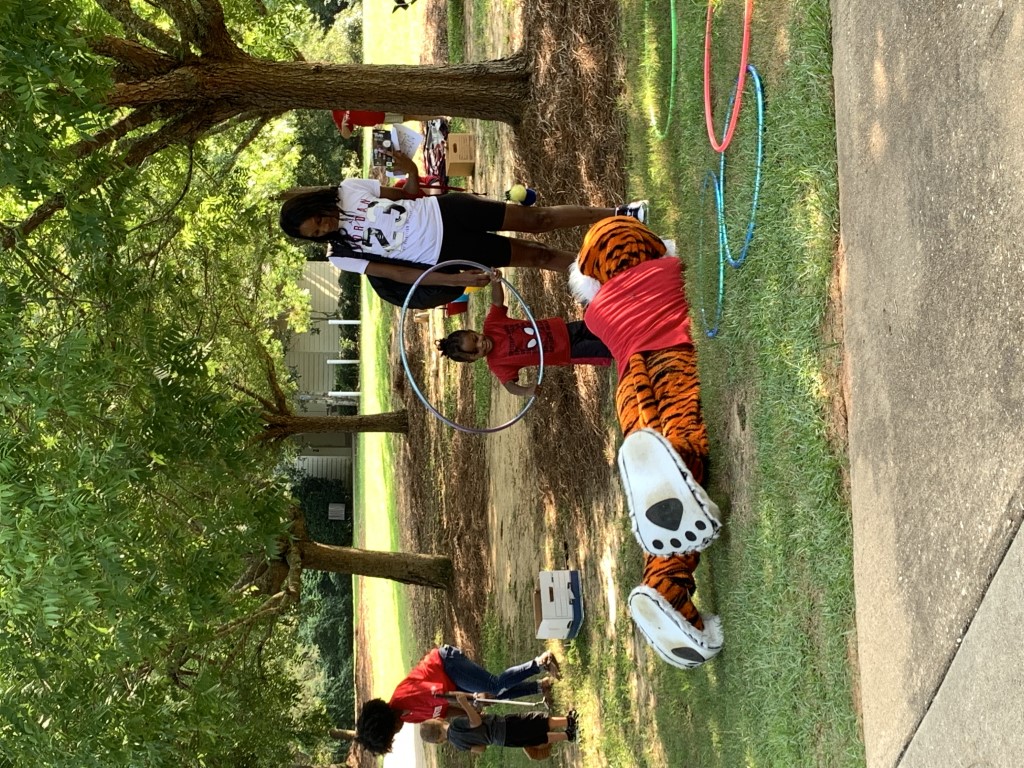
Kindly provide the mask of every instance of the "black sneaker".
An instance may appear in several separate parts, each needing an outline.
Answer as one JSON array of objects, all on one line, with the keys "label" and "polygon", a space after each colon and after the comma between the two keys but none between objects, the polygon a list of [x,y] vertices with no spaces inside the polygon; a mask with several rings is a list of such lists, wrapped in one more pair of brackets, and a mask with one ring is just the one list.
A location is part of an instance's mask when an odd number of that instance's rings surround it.
[{"label": "black sneaker", "polygon": [[645,224],[649,216],[649,200],[641,200],[618,206],[615,210],[615,214],[627,216],[637,219],[640,223]]},{"label": "black sneaker", "polygon": [[575,742],[577,738],[578,718],[578,712],[574,709],[568,712],[566,716],[567,721],[567,725],[565,730],[567,741],[571,742]]}]

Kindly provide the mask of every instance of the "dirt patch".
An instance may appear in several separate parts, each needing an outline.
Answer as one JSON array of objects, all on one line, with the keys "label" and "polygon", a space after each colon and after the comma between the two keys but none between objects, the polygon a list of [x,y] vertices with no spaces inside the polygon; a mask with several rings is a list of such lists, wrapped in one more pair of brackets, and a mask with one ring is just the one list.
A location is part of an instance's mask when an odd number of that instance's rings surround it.
[{"label": "dirt patch", "polygon": [[[612,379],[609,371],[553,369],[546,374],[544,393],[524,422],[488,438],[456,432],[427,414],[399,374],[393,386],[410,412],[410,434],[402,443],[399,479],[403,548],[450,554],[456,577],[450,594],[413,590],[414,617],[419,636],[457,642],[472,653],[479,647],[482,615],[490,598],[510,623],[529,622],[530,596],[538,568],[564,564],[566,539],[586,541],[595,498],[602,499],[609,489],[616,433],[605,426]],[[495,198],[515,180],[525,180],[540,192],[543,203],[609,204],[622,201],[624,193],[624,120],[618,107],[622,65],[617,55],[618,5],[604,1],[585,15],[566,5],[541,1],[491,14],[485,22],[473,18],[474,4],[465,4],[466,28],[486,28],[486,42],[478,48],[469,40],[466,61],[496,58],[525,49],[533,69],[533,92],[520,125],[472,124],[480,145],[473,187]],[[435,316],[409,330],[410,364],[426,395],[436,404],[445,400],[445,388],[456,391],[454,419],[473,424],[472,378],[466,366],[439,366],[430,341],[442,334]],[[519,272],[512,277],[537,316],[579,317],[580,309],[568,298],[563,275]],[[423,63],[448,60],[446,3],[432,0],[427,7],[429,45]],[[506,422],[523,402],[495,388],[489,423]],[[584,232],[575,230],[544,237],[555,246],[576,251]]]},{"label": "dirt patch", "polygon": [[850,492],[850,475],[847,457],[849,407],[851,400],[850,364],[849,356],[844,344],[844,313],[843,306],[847,271],[844,245],[840,242],[834,259],[822,334],[827,349],[823,367],[829,399],[826,425],[830,444],[838,456],[842,457],[841,470],[843,485],[847,498]]}]

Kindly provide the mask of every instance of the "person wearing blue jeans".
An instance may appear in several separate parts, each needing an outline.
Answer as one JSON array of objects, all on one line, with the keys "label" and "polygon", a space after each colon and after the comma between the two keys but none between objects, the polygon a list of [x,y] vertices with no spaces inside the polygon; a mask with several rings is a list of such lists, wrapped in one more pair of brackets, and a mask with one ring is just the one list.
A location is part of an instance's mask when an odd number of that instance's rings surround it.
[{"label": "person wearing blue jeans", "polygon": [[[516,699],[543,692],[542,681],[528,680],[545,668],[544,656],[508,668],[496,676],[471,660],[459,648],[449,645],[442,645],[439,650],[445,672],[455,685],[458,691],[481,694],[480,698]],[[545,657],[554,658],[551,654],[547,653]]]},{"label": "person wearing blue jeans", "polygon": [[[455,692],[476,694],[478,698],[512,699],[539,693],[549,696],[552,678],[529,680],[544,669],[556,678],[560,676],[558,662],[549,651],[528,662],[513,666],[496,675],[470,660],[458,647],[444,645],[430,651],[397,686],[390,700],[374,699],[363,705],[356,722],[356,740],[367,750],[376,754],[384,754],[390,751],[394,736],[405,722],[420,723],[429,719],[446,717]],[[457,705],[452,708],[453,714],[463,714]]]}]

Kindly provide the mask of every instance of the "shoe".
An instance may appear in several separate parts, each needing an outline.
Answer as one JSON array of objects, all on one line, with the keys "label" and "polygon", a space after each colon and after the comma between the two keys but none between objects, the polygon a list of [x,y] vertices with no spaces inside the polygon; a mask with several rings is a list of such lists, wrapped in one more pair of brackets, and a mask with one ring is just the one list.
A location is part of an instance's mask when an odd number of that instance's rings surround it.
[{"label": "shoe", "polygon": [[637,219],[641,224],[646,224],[649,216],[649,200],[641,200],[632,202],[619,206],[615,209],[615,214],[627,216]]},{"label": "shoe", "polygon": [[577,738],[578,718],[578,713],[574,708],[566,714],[567,724],[565,731],[567,740],[571,742],[575,742]]},{"label": "shoe", "polygon": [[544,677],[539,682],[539,689],[543,696],[543,700],[546,706],[550,709],[554,705],[552,689],[554,680],[550,677]]},{"label": "shoe", "polygon": [[551,651],[546,651],[536,658],[536,660],[539,666],[543,667],[549,674],[557,680],[561,680],[560,663]]}]

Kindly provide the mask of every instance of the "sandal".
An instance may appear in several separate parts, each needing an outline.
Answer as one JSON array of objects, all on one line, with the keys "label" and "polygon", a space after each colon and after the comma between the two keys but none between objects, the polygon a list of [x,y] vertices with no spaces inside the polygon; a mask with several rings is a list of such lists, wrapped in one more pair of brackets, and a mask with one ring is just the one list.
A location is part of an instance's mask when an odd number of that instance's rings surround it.
[{"label": "sandal", "polygon": [[561,679],[560,665],[557,659],[551,651],[544,651],[537,659],[538,664],[542,667],[553,677],[557,680]]}]

